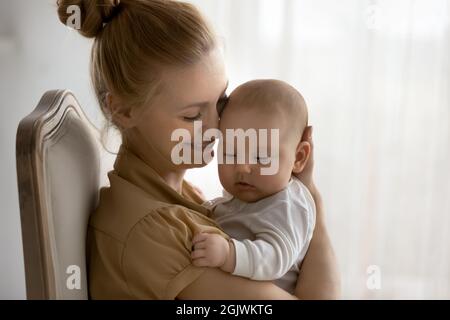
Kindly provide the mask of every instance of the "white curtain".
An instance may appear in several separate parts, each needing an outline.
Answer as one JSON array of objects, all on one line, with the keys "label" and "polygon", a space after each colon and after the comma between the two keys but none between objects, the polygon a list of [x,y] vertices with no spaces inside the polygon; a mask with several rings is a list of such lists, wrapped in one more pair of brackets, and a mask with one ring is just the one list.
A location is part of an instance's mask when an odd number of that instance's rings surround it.
[{"label": "white curtain", "polygon": [[[450,101],[449,97],[450,85],[450,0],[402,0],[390,1],[346,0],[342,1],[324,0],[198,0],[191,2],[199,6],[225,40],[228,69],[232,88],[245,81],[256,78],[278,78],[289,82],[300,90],[308,102],[316,145],[316,179],[325,199],[327,219],[343,278],[344,298],[369,299],[383,299],[450,298]],[[189,179],[201,186],[209,198],[221,194],[214,163],[206,168],[189,173]],[[381,288],[375,289],[367,285],[372,276],[380,274]],[[380,273],[368,273],[369,266],[377,266]]]}]

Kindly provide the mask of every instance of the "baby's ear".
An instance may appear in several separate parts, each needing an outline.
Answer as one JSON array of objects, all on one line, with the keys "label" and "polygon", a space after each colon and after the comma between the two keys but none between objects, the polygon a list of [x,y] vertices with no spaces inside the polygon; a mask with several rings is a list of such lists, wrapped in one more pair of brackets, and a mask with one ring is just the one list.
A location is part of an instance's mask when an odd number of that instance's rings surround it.
[{"label": "baby's ear", "polygon": [[296,151],[296,156],[293,168],[293,170],[292,170],[294,174],[298,174],[302,172],[307,163],[308,162],[311,150],[311,147],[309,143],[310,142],[302,141],[298,144]]}]

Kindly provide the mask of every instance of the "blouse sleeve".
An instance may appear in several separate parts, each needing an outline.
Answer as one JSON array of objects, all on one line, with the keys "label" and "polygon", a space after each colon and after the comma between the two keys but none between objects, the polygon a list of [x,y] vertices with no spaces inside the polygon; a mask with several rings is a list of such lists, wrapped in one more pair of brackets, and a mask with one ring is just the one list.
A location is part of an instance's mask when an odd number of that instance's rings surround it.
[{"label": "blouse sleeve", "polygon": [[209,219],[182,207],[176,206],[155,210],[137,223],[128,236],[122,259],[122,268],[130,292],[138,299],[161,299],[166,300],[175,299],[182,290],[193,282],[204,272],[205,268],[194,267],[191,262],[192,237],[199,232],[209,232],[225,235]]}]

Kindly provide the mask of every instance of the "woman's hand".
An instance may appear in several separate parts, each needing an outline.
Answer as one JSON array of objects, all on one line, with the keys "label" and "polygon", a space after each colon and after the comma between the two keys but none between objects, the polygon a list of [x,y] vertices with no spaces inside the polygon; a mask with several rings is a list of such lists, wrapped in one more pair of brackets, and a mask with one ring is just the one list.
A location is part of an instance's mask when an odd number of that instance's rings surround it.
[{"label": "woman's hand", "polygon": [[296,292],[296,296],[301,299],[339,299],[341,295],[341,289],[340,276],[336,257],[327,230],[325,221],[323,204],[320,193],[316,188],[313,177],[314,161],[314,146],[312,136],[312,127],[307,127],[304,131],[302,139],[310,144],[311,150],[309,160],[301,173],[296,175],[309,190],[313,196],[316,207],[316,222],[313,236],[307,253],[302,264],[297,282]]}]

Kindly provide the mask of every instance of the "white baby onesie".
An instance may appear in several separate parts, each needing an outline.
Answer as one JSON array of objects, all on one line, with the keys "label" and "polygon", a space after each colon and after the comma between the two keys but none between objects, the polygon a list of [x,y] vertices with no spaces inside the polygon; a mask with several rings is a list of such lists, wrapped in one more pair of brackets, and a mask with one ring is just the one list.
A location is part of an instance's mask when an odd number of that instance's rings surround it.
[{"label": "white baby onesie", "polygon": [[247,203],[229,195],[206,202],[204,206],[214,210],[214,218],[224,231],[232,237],[236,250],[236,266],[233,274],[255,280],[275,280],[275,284],[289,292],[294,293],[300,265],[307,251],[315,227],[316,213],[314,201],[308,189],[299,179],[292,177],[287,187],[282,191],[254,203]]}]

